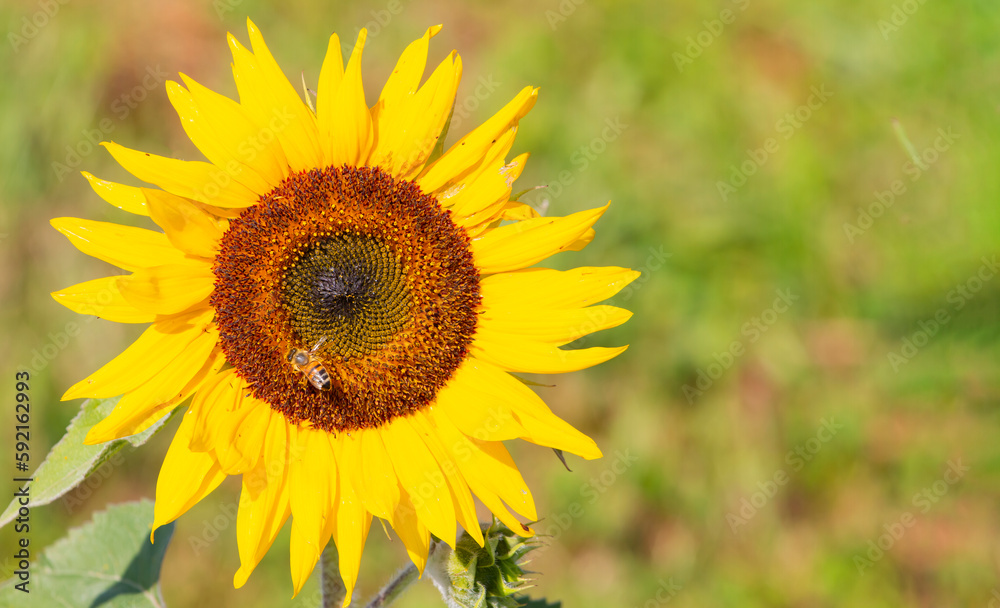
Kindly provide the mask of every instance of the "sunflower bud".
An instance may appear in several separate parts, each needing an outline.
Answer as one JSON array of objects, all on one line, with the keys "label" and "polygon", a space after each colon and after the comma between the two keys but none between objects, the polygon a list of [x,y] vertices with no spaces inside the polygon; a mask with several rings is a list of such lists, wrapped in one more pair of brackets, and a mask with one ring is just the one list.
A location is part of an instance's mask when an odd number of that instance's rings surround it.
[{"label": "sunflower bud", "polygon": [[520,537],[494,518],[493,523],[483,527],[484,544],[481,548],[469,534],[465,532],[449,556],[446,568],[451,580],[453,598],[459,606],[470,608],[515,608],[522,604],[513,595],[528,588],[526,572],[522,567],[526,555],[538,546],[538,540]]}]

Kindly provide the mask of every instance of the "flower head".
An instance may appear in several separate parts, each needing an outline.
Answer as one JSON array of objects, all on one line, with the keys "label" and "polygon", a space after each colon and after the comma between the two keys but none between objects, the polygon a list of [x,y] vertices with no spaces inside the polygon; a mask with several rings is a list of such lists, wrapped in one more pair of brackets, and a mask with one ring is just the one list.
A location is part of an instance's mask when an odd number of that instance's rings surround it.
[{"label": "flower head", "polygon": [[585,246],[606,207],[548,219],[511,197],[512,184],[524,168],[526,153],[507,160],[520,120],[534,105],[538,90],[527,87],[484,124],[440,152],[462,70],[458,54],[450,54],[421,85],[432,28],[405,50],[374,107],[367,107],[359,68],[366,32],[362,30],[345,69],[337,36],[331,37],[315,100],[302,101],[271,55],[254,23],[249,23],[252,52],[229,36],[239,103],[213,92],[184,75],[166,89],[187,133],[209,162],[175,160],[103,143],[124,169],[160,189],[132,187],[84,174],[101,197],[125,211],[149,217],[162,231],[70,218],[51,222],[83,252],[118,266],[130,274],[89,281],[52,294],[66,307],[123,323],[151,324],[126,351],[66,392],[64,399],[123,395],[111,414],[91,430],[86,440],[94,444],[141,432],[188,398],[193,398],[165,459],[157,484],[154,527],[176,519],[231,475],[243,476],[236,530],[241,564],[233,583],[241,587],[291,514],[291,569],[296,594],[329,540],[337,544],[344,583],[352,589],[372,516],[390,523],[418,568],[426,562],[431,533],[454,547],[458,522],[481,545],[483,540],[472,497],[476,496],[506,525],[526,537],[532,533],[507,508],[531,520],[537,518],[531,494],[501,441],[518,438],[595,459],[601,454],[593,441],[553,414],[537,395],[509,372],[561,373],[596,365],[622,352],[623,348],[560,349],[583,335],[623,323],[631,313],[611,306],[591,306],[615,294],[638,275],[621,267],[591,267],[565,271],[529,267],[555,253]]}]

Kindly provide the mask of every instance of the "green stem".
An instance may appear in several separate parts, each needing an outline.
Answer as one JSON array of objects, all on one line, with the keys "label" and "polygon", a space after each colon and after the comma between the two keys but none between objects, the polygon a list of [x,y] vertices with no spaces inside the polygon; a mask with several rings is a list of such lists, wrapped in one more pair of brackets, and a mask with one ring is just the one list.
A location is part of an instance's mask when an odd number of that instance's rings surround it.
[{"label": "green stem", "polygon": [[457,608],[458,604],[455,602],[452,590],[452,582],[447,570],[447,562],[451,553],[450,548],[442,542],[438,541],[432,544],[424,572],[438,590],[445,605],[451,608]]},{"label": "green stem", "polygon": [[342,608],[345,599],[346,590],[339,572],[339,556],[335,545],[332,539],[322,553],[320,558],[321,570],[322,608]]},{"label": "green stem", "polygon": [[398,597],[414,582],[418,579],[418,572],[416,567],[411,563],[399,571],[367,604],[366,608],[381,608],[390,604]]},{"label": "green stem", "polygon": [[[367,604],[365,608],[382,608],[392,603],[412,584],[418,579],[418,572],[416,567],[411,563],[397,573]],[[425,573],[429,571],[436,562],[436,554],[442,554],[438,549],[443,543],[432,541],[429,551],[427,567]]]}]

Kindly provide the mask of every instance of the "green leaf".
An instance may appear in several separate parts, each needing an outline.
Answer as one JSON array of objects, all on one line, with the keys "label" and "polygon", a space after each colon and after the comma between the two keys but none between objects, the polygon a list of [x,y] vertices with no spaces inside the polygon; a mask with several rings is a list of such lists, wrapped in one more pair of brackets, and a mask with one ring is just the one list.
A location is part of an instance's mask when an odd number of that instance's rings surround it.
[{"label": "green leaf", "polygon": [[[73,489],[91,473],[127,446],[138,447],[163,427],[173,414],[168,415],[143,432],[132,436],[98,445],[85,445],[83,441],[90,428],[111,413],[119,397],[108,399],[91,399],[84,402],[79,413],[70,423],[65,434],[53,448],[31,476],[28,508],[36,507],[50,503]],[[0,516],[0,528],[14,520],[21,505],[15,497]],[[121,463],[120,454],[112,464],[116,465]]]},{"label": "green leaf", "polygon": [[98,608],[161,608],[165,606],[158,583],[162,560],[173,531],[173,524],[158,528],[155,544],[150,543],[151,524],[153,519],[153,502],[148,500],[110,506],[107,511],[95,513],[92,522],[71,530],[68,535],[45,550],[29,568],[28,594],[14,587],[21,582],[16,576],[0,585],[0,607],[47,608],[62,606],[80,606]]}]

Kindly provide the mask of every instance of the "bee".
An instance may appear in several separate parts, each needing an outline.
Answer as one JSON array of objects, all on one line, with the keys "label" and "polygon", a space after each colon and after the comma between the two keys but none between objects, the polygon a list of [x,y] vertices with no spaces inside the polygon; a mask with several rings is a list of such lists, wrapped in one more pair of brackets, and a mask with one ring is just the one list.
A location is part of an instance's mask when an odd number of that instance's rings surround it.
[{"label": "bee", "polygon": [[321,361],[313,355],[325,340],[325,337],[319,340],[312,348],[307,351],[293,347],[289,349],[286,357],[289,363],[298,371],[304,374],[312,386],[319,390],[324,391],[331,390],[332,386],[331,378],[329,373]]}]

